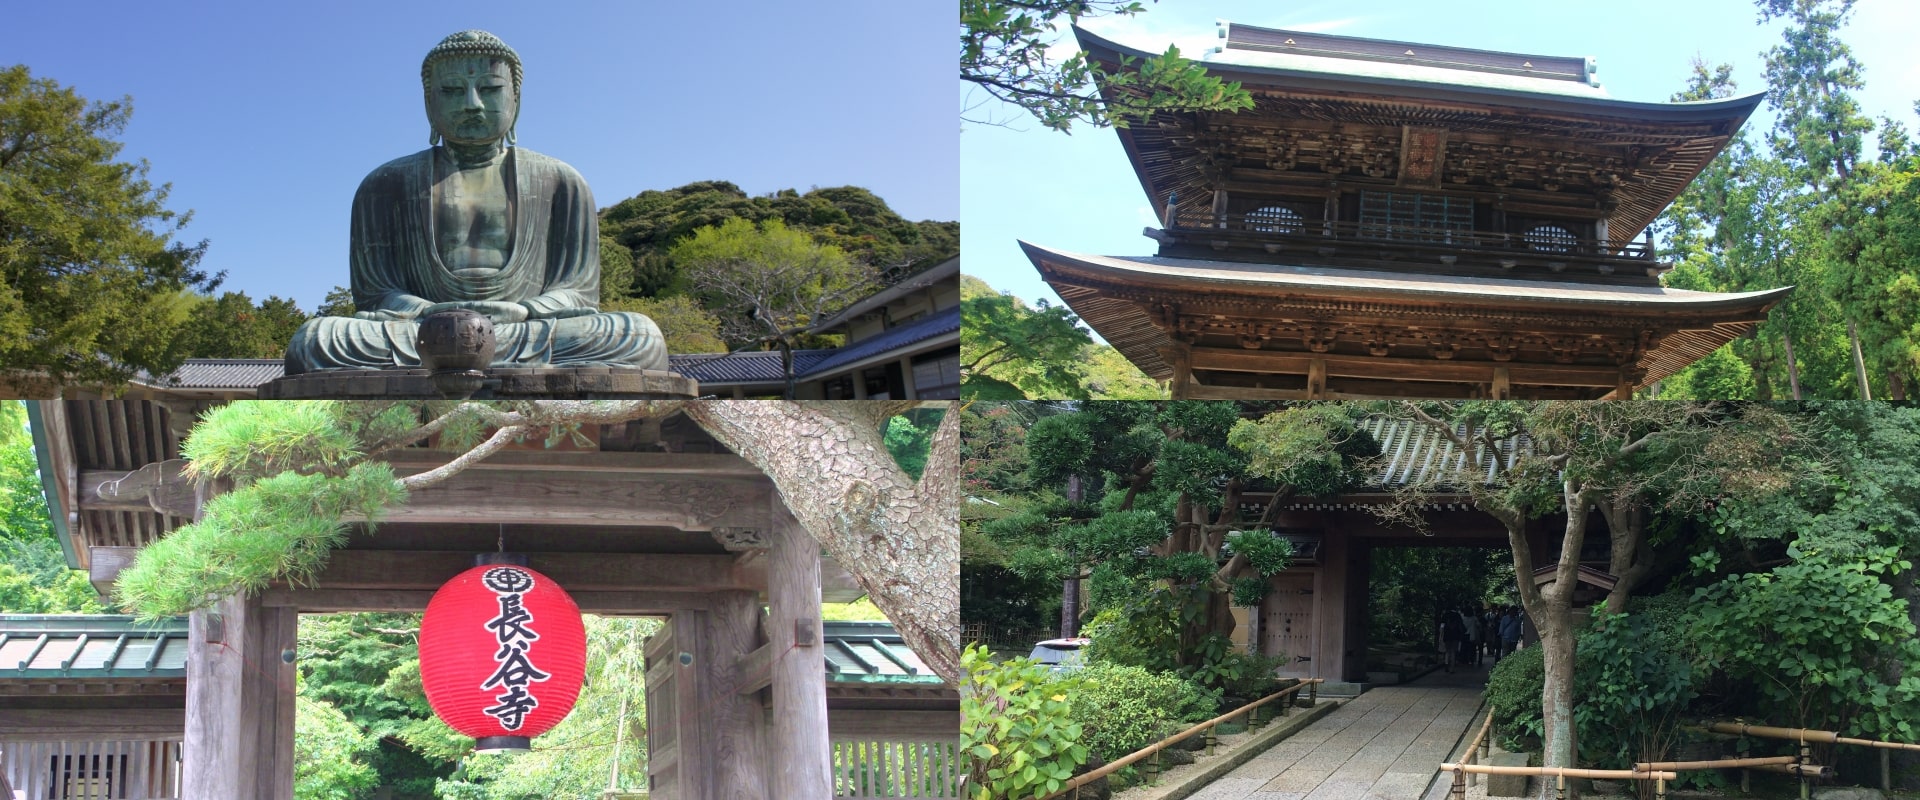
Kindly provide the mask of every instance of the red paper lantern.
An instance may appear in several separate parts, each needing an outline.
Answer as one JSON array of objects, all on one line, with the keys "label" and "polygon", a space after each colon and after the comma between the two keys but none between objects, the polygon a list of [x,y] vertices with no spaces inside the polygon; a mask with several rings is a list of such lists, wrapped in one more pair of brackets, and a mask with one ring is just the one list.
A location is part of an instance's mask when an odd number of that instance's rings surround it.
[{"label": "red paper lantern", "polygon": [[436,714],[453,728],[476,739],[481,751],[528,749],[530,739],[557,725],[572,709],[582,685],[586,662],[586,632],[576,603],[553,580],[522,565],[497,563],[474,567],[449,581],[432,596],[423,618],[420,639],[421,672],[426,695]]}]

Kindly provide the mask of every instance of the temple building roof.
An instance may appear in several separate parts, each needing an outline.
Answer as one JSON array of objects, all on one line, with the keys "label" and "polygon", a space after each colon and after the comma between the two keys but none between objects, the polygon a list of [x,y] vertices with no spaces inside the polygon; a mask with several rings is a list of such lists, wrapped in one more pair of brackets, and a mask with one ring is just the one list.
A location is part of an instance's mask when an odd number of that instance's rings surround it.
[{"label": "temple building roof", "polygon": [[87,679],[184,679],[188,646],[188,625],[185,617],[167,618],[145,624],[125,615],[0,615],[0,680],[45,679],[64,681]]},{"label": "temple building roof", "polygon": [[[1790,289],[1726,294],[1695,292],[1655,286],[1628,286],[1158,257],[1111,257],[1073,253],[1021,243],[1043,277],[1080,318],[1152,378],[1180,382],[1176,362],[1183,352],[1195,386],[1194,399],[1324,398],[1394,396],[1459,396],[1439,384],[1486,384],[1497,367],[1515,385],[1559,387],[1515,396],[1597,398],[1614,391],[1616,381],[1642,386],[1664,378],[1751,329]],[[1325,384],[1319,391],[1266,381],[1222,381],[1223,376],[1308,375],[1311,359],[1323,362]],[[1422,387],[1408,387],[1406,381],[1430,381]]]},{"label": "temple building roof", "polygon": [[[1588,59],[1529,55],[1263,28],[1223,22],[1217,44],[1195,58],[1221,79],[1238,82],[1254,96],[1254,108],[1236,113],[1165,113],[1117,131],[1156,210],[1174,196],[1188,203],[1219,188],[1222,173],[1234,181],[1265,181],[1320,173],[1386,179],[1403,187],[1418,185],[1505,194],[1514,204],[1547,203],[1579,195],[1605,196],[1599,210],[1612,223],[1606,239],[1623,243],[1637,237],[1717,154],[1764,99],[1764,94],[1696,102],[1645,102],[1611,98],[1600,86]],[[1118,70],[1122,58],[1148,59],[1165,50],[1165,41],[1130,47],[1076,27],[1079,43],[1098,61]],[[1437,155],[1415,167],[1402,152],[1423,135]]]}]

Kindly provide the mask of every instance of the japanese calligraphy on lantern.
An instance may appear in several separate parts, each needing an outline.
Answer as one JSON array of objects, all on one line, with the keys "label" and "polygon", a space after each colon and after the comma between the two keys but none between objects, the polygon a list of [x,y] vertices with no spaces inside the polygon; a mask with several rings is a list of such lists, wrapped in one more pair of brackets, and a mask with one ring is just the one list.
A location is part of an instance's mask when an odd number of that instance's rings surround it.
[{"label": "japanese calligraphy on lantern", "polygon": [[481,583],[496,595],[499,610],[497,615],[483,624],[492,633],[498,646],[493,655],[497,669],[479,686],[482,691],[500,691],[494,698],[497,704],[483,709],[483,713],[495,718],[506,731],[518,731],[528,713],[539,706],[538,698],[529,690],[529,684],[547,681],[551,676],[534,665],[529,656],[530,644],[541,637],[532,627],[535,618],[524,602],[524,593],[532,589],[535,581],[528,572],[511,567],[497,567],[486,571]]}]

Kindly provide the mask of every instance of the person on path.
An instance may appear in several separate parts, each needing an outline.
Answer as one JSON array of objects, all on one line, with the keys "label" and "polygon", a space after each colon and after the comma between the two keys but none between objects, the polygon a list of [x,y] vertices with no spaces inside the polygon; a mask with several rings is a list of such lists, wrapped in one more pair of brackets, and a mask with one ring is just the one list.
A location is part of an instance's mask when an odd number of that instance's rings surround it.
[{"label": "person on path", "polygon": [[1439,627],[1441,646],[1441,661],[1447,673],[1452,673],[1454,664],[1458,657],[1458,649],[1465,636],[1465,631],[1458,614],[1444,609],[1440,614]]},{"label": "person on path", "polygon": [[1499,628],[1500,634],[1502,655],[1510,654],[1515,651],[1522,636],[1523,625],[1520,609],[1516,607],[1509,607],[1506,612],[1501,618]]},{"label": "person on path", "polygon": [[1475,655],[1478,645],[1480,632],[1470,608],[1463,608],[1458,613],[1461,625],[1465,632],[1460,648],[1460,662],[1464,665],[1479,666]]}]

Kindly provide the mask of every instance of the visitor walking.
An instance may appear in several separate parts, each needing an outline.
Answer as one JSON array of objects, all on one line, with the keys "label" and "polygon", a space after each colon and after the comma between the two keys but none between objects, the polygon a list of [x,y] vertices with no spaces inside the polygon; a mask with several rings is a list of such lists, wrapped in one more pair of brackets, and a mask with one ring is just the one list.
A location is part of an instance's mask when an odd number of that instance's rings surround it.
[{"label": "visitor walking", "polygon": [[1501,618],[1499,628],[1500,634],[1502,655],[1510,654],[1516,650],[1522,635],[1523,625],[1521,611],[1518,606],[1510,606]]},{"label": "visitor walking", "polygon": [[1447,609],[1440,612],[1439,627],[1441,661],[1447,673],[1452,673],[1454,664],[1458,657],[1458,649],[1465,636],[1465,630],[1458,614]]},{"label": "visitor walking", "polygon": [[1457,613],[1465,633],[1460,645],[1459,659],[1461,664],[1479,666],[1475,654],[1478,644],[1480,631],[1470,607],[1460,609]]}]

